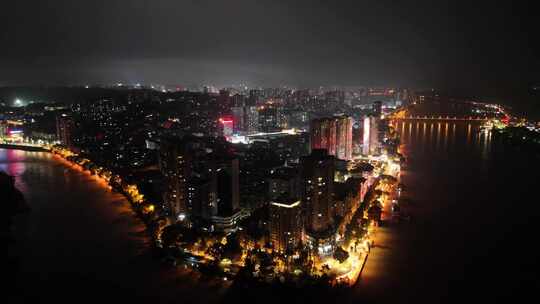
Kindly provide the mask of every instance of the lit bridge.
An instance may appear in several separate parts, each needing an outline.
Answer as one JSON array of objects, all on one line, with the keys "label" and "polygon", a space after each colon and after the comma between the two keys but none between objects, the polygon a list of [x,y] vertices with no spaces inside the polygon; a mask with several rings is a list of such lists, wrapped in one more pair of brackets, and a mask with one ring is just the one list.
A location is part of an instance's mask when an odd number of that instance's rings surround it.
[{"label": "lit bridge", "polygon": [[34,151],[50,151],[50,145],[42,144],[38,143],[20,142],[12,142],[0,140],[0,148],[11,149],[16,149]]},{"label": "lit bridge", "polygon": [[393,117],[393,119],[398,120],[421,120],[452,121],[485,121],[490,120],[490,118],[482,117],[475,117],[471,116],[467,117],[447,116],[403,116],[399,117]]}]

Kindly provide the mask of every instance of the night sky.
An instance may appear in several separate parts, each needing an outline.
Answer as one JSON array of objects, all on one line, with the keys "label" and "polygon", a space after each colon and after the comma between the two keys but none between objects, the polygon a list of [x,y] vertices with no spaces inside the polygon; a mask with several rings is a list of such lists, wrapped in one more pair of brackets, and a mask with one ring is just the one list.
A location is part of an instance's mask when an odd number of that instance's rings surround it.
[{"label": "night sky", "polygon": [[263,86],[283,85],[308,86],[331,85],[375,85],[429,87],[489,95],[523,93],[531,83],[540,82],[540,56],[538,22],[539,11],[529,5],[507,2],[503,6],[493,1],[401,1],[399,5],[390,1],[187,1],[171,0],[149,1],[136,0],[128,1],[111,0],[103,1],[32,1],[3,1],[0,13],[0,85],[27,84],[77,84],[114,82],[179,84],[188,85],[204,83],[220,86],[241,83]]}]

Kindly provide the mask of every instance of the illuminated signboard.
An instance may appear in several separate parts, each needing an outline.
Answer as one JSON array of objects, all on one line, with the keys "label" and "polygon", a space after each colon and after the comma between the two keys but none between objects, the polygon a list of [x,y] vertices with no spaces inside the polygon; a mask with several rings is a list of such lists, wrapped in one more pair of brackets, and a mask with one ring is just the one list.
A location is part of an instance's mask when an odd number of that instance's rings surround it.
[{"label": "illuminated signboard", "polygon": [[233,120],[228,118],[220,118],[219,121],[222,125],[223,131],[222,135],[228,139],[230,139],[233,133]]}]

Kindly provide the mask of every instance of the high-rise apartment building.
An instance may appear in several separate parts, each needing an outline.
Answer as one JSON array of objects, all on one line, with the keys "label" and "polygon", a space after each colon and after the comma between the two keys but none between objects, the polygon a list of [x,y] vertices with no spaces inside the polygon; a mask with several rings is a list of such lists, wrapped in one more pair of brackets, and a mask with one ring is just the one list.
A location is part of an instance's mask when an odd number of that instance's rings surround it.
[{"label": "high-rise apartment building", "polygon": [[234,230],[236,223],[236,216],[240,213],[239,198],[239,163],[238,158],[223,151],[218,151],[216,144],[205,138],[185,137],[181,139],[175,138],[165,138],[161,140],[159,159],[161,173],[165,178],[165,187],[163,195],[164,202],[169,206],[172,214],[176,220],[188,219],[190,223],[200,222],[207,226],[213,222],[217,221],[215,229]]},{"label": "high-rise apartment building", "polygon": [[57,138],[61,143],[63,145],[67,147],[71,147],[72,145],[72,133],[74,125],[74,123],[72,117],[67,114],[64,113],[56,117],[56,132]]},{"label": "high-rise apartment building", "polygon": [[248,135],[249,134],[257,133],[259,129],[259,115],[257,107],[254,106],[244,107],[244,119],[245,131]]},{"label": "high-rise apartment building", "polygon": [[276,106],[267,106],[261,109],[260,109],[258,114],[259,116],[259,129],[263,132],[275,132],[281,130],[282,120],[281,109]]},{"label": "high-rise apartment building", "polygon": [[285,253],[292,252],[300,246],[301,244],[303,232],[301,209],[301,201],[298,199],[283,197],[271,202],[269,207],[270,209],[270,237],[274,250],[275,250]]},{"label": "high-rise apartment building", "polygon": [[326,149],[330,155],[333,155],[340,159],[348,160],[352,159],[352,124],[353,126],[352,118],[347,116],[341,116],[337,117],[316,119],[312,120],[310,127],[311,145],[311,149]]},{"label": "high-rise apartment building", "polygon": [[379,143],[379,118],[372,116],[366,116],[363,120],[363,125],[362,148],[362,154],[367,155],[374,154],[378,153],[380,144]]},{"label": "high-rise apartment building", "polygon": [[281,196],[285,195],[292,198],[299,198],[301,195],[301,180],[298,168],[294,167],[283,166],[275,169],[271,170],[270,174],[267,180],[268,186],[268,197],[272,200],[274,200]]},{"label": "high-rise apartment building", "polygon": [[257,107],[253,106],[244,106],[240,107],[235,107],[231,108],[233,124],[233,129],[236,134],[250,134],[257,133],[259,128],[259,115]]},{"label": "high-rise apartment building", "polygon": [[237,134],[244,131],[245,129],[245,117],[244,113],[245,107],[241,106],[236,106],[231,108],[233,123],[233,129],[236,134]]},{"label": "high-rise apartment building", "polygon": [[336,136],[336,152],[335,156],[339,159],[348,160],[352,160],[352,152],[353,148],[352,141],[353,137],[352,136],[353,121],[351,117],[346,116],[342,116],[337,118],[336,125],[337,129]]},{"label": "high-rise apartment building", "polygon": [[160,170],[164,178],[165,188],[163,194],[164,203],[168,205],[175,220],[183,221],[188,216],[187,195],[187,180],[190,175],[191,163],[191,156],[188,152],[187,143],[183,140],[172,138],[165,138],[161,140],[159,154],[159,162]]},{"label": "high-rise apartment building", "polygon": [[306,238],[311,249],[321,255],[327,255],[332,253],[335,248],[335,227],[333,221],[332,206],[333,208],[333,189],[335,169],[335,160],[334,156],[328,154],[326,150],[322,149],[314,149],[310,155],[301,158],[301,174],[304,188],[302,200],[305,210],[305,222]]},{"label": "high-rise apartment building", "polygon": [[218,119],[221,133],[220,135],[224,137],[229,141],[233,134],[234,125],[233,118],[229,117],[223,117]]}]

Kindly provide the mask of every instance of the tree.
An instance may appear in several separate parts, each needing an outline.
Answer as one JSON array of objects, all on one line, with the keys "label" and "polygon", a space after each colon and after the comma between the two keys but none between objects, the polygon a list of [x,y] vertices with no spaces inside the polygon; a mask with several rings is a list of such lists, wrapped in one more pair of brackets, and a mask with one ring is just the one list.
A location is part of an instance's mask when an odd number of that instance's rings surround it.
[{"label": "tree", "polygon": [[349,255],[347,251],[346,251],[341,247],[337,247],[335,251],[333,257],[337,260],[341,263],[342,263],[348,259]]},{"label": "tree", "polygon": [[224,246],[223,249],[223,253],[224,257],[226,257],[232,260],[236,260],[240,258],[242,253],[242,247],[241,247],[239,238],[237,234],[231,234],[231,235],[227,237],[227,242]]},{"label": "tree", "polygon": [[210,255],[216,260],[221,260],[224,250],[223,249],[224,245],[218,242],[217,242],[208,248],[206,253]]},{"label": "tree", "polygon": [[161,235],[161,239],[164,247],[167,248],[175,245],[178,240],[180,234],[176,226],[172,225],[164,228],[163,231]]},{"label": "tree", "polygon": [[380,223],[382,211],[381,207],[377,204],[375,204],[369,208],[368,213],[369,219],[373,220]]}]

